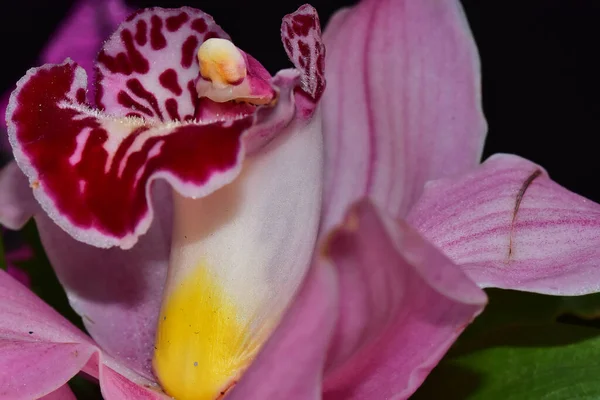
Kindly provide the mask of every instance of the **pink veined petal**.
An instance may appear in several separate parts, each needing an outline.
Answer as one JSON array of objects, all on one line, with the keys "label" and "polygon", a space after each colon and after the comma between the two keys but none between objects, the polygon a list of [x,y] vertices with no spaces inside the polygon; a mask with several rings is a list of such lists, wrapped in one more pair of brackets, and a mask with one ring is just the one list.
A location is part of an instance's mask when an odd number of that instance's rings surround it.
[{"label": "pink veined petal", "polygon": [[41,398],[40,400],[77,400],[77,399],[71,390],[68,385],[65,384],[58,389],[51,393]]},{"label": "pink veined petal", "polygon": [[[99,363],[100,350],[89,337],[78,330],[21,284],[12,279],[6,272],[0,270],[0,386],[2,390],[0,397],[13,400],[38,398],[51,394],[57,396],[64,394],[60,389],[75,374],[82,371],[100,379],[103,391],[113,394],[115,384],[112,378],[107,379],[104,371],[108,369],[121,378],[121,386],[138,386],[143,392],[150,388],[156,390],[157,386],[153,381],[130,370],[118,360],[102,354],[102,364]],[[114,399],[129,398],[117,395]],[[146,398],[165,398],[159,396]]]},{"label": "pink veined petal", "polygon": [[155,125],[140,119],[117,119],[88,108],[84,101],[86,82],[85,70],[69,61],[59,65],[48,64],[31,70],[21,79],[12,95],[7,116],[9,135],[16,161],[28,177],[35,196],[49,216],[60,226],[78,240],[100,247],[120,246],[125,249],[130,248],[149,227],[153,216],[147,196],[153,180],[159,178],[166,180],[180,193],[193,197],[203,197],[233,180],[238,175],[243,158],[242,134],[254,123],[254,116],[249,116],[234,120],[199,123],[195,122]]},{"label": "pink veined petal", "polygon": [[457,266],[427,242],[403,221],[397,221],[377,211],[371,203],[364,201],[355,205],[348,214],[345,223],[329,235],[324,252],[338,270],[340,294],[338,323],[329,350],[325,384],[325,399],[405,399],[414,392],[461,332],[483,308],[487,297]]},{"label": "pink veined petal", "polygon": [[99,351],[92,341],[22,285],[13,279],[5,272],[0,270],[0,382],[3,398],[16,399],[27,399],[36,398],[49,394],[67,382],[71,377],[84,368],[91,374],[98,374],[93,369],[86,368],[92,356]]},{"label": "pink veined petal", "polygon": [[429,183],[422,197],[411,211],[407,219],[420,233],[441,250],[482,287],[496,287],[559,295],[578,295],[600,291],[600,205],[568,191],[551,180],[541,167],[517,156],[500,154],[489,158],[477,170],[455,179],[445,179]]},{"label": "pink veined petal", "polygon": [[93,342],[85,335],[74,327],[54,310],[43,302],[25,287],[12,278],[4,271],[0,270],[0,316],[0,338],[4,340],[25,341],[37,341],[59,343],[82,343],[93,346]]},{"label": "pink veined petal", "polygon": [[232,400],[259,399],[317,400],[321,398],[321,385],[326,352],[335,325],[337,302],[337,286],[333,269],[324,262],[315,262],[309,271],[297,296],[281,322],[241,380],[226,397]]},{"label": "pink veined petal", "polygon": [[326,75],[328,88],[323,97],[324,134],[326,146],[326,177],[322,233],[326,231],[341,220],[346,207],[363,196],[369,196],[382,209],[394,217],[403,217],[419,196],[426,181],[464,172],[477,165],[482,151],[486,128],[480,104],[479,64],[475,45],[458,1],[402,0],[364,0],[353,8],[340,11],[341,15],[334,16],[324,35],[328,50]]},{"label": "pink veined petal", "polygon": [[96,102],[99,106],[111,114],[122,116],[131,115],[163,121],[174,120],[188,120],[194,117],[197,98],[195,83],[199,73],[199,68],[196,53],[201,43],[210,38],[230,38],[216,23],[211,16],[199,10],[188,7],[169,9],[156,7],[140,10],[129,17],[110,38],[104,45],[98,56],[97,65],[98,69]]},{"label": "pink veined petal", "polygon": [[10,229],[15,230],[21,229],[34,213],[38,212],[40,208],[33,195],[26,177],[13,160],[0,171],[0,224]]}]

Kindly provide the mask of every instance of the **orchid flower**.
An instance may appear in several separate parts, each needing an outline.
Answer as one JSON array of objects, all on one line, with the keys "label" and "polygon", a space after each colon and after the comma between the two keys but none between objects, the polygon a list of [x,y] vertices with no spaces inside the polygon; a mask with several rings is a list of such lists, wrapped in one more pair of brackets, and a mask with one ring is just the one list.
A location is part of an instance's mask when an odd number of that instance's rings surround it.
[{"label": "orchid flower", "polygon": [[355,7],[339,11],[328,25],[322,41],[317,12],[308,5],[283,18],[282,40],[295,67],[271,77],[256,59],[235,46],[209,15],[193,8],[140,10],[126,19],[103,46],[97,58],[96,109],[86,102],[86,71],[70,60],[31,69],[18,83],[7,110],[8,131],[15,159],[0,175],[0,221],[16,229],[33,214],[46,250],[75,310],[80,314],[92,339],[76,329],[26,289],[0,270],[0,397],[29,399],[56,393],[79,370],[98,378],[104,398],[251,399],[356,399],[407,398],[415,391],[460,333],[486,304],[483,287],[504,287],[553,294],[580,294],[598,291],[599,206],[554,184],[541,167],[515,156],[497,155],[478,166],[486,129],[481,109],[477,52],[459,2],[417,0],[364,0]]}]

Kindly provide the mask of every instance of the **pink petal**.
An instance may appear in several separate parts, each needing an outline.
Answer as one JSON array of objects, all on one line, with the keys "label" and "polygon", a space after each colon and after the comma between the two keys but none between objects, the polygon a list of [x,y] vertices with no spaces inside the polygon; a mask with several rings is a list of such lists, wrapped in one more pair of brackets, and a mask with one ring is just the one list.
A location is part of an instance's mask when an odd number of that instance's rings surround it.
[{"label": "pink petal", "polygon": [[[9,276],[6,272],[0,270],[0,386],[8,399],[27,399],[36,398],[50,393],[66,383],[69,379],[86,366],[92,357],[98,350],[91,340],[28,290]],[[94,369],[85,368],[89,373],[94,374]]]},{"label": "pink petal", "polygon": [[108,366],[103,365],[101,369],[100,379],[100,383],[103,396],[106,400],[119,400],[123,399],[134,400],[166,400],[171,398],[163,394],[157,386],[151,386],[148,384],[135,383],[135,378],[126,377]]},{"label": "pink petal", "polygon": [[10,229],[16,230],[21,229],[34,213],[37,213],[40,209],[39,205],[34,198],[26,177],[13,160],[0,171],[0,224]]},{"label": "pink petal", "polygon": [[577,295],[600,291],[600,205],[568,191],[552,181],[541,167],[519,157],[510,155],[495,155],[487,160],[479,169],[456,179],[446,179],[430,183],[407,219],[425,237],[440,249],[482,287],[498,287],[559,295]]},{"label": "pink petal", "polygon": [[155,204],[161,209],[149,230],[132,249],[124,251],[117,248],[101,249],[81,243],[72,238],[45,215],[36,216],[36,220],[42,243],[58,277],[68,296],[71,306],[81,316],[86,329],[102,349],[126,366],[147,378],[152,378],[151,361],[160,303],[166,276],[171,238],[171,213],[170,188],[162,184],[154,193]]},{"label": "pink petal", "polygon": [[[68,380],[81,370],[95,377],[100,377],[101,388],[108,399],[137,398],[148,398],[165,399],[161,395],[142,397],[119,396],[119,386],[135,388],[141,393],[152,389],[151,394],[156,394],[157,387],[155,383],[136,373],[109,356],[100,353],[98,347],[85,335],[79,331],[55,311],[5,272],[0,269],[0,385],[3,397],[18,400],[36,398],[47,395],[61,396],[66,394],[64,389],[60,389]],[[122,393],[135,393],[126,391]]]},{"label": "pink petal", "polygon": [[336,16],[325,33],[325,43],[328,49],[326,75],[328,88],[323,97],[326,172],[323,233],[340,221],[347,206],[363,196],[370,196],[378,206],[394,217],[403,217],[421,193],[425,181],[464,172],[476,166],[481,154],[486,128],[480,104],[479,64],[475,45],[458,1],[402,0],[366,0]]},{"label": "pink petal", "polygon": [[216,37],[228,39],[228,35],[215,23],[212,17],[199,10],[188,7],[169,9],[155,7],[138,11],[127,19],[107,41],[98,56],[98,90],[96,99],[98,106],[115,115],[132,115],[161,120],[186,120],[194,118],[197,95],[194,83],[198,77],[199,69],[196,53],[200,44],[207,39]]},{"label": "pink petal", "polygon": [[318,14],[312,6],[305,4],[293,13],[285,16],[282,21],[281,34],[285,49],[290,59],[301,73],[301,80],[302,84],[299,89],[301,93],[297,98],[298,106],[302,114],[307,117],[311,115],[319,101],[325,89],[325,48],[321,36],[321,29]]},{"label": "pink petal", "polygon": [[253,124],[253,116],[229,121],[156,125],[139,120],[118,120],[88,108],[83,101],[86,85],[85,71],[70,61],[60,65],[48,65],[30,70],[19,82],[12,96],[7,116],[9,135],[17,163],[28,176],[36,197],[44,209],[54,221],[78,240],[100,247],[118,246],[129,249],[149,227],[153,214],[146,196],[152,181],[157,178],[164,178],[179,192],[191,197],[203,197],[233,180],[239,172],[243,157],[241,139],[243,132]]},{"label": "pink petal", "polygon": [[22,341],[38,341],[58,343],[81,343],[93,345],[91,340],[50,307],[44,303],[24,286],[17,282],[4,271],[0,270],[0,336],[1,340]]},{"label": "pink petal", "polygon": [[412,394],[462,331],[482,309],[486,302],[486,295],[463,274],[461,270],[441,253],[425,241],[405,223],[379,213],[370,203],[360,202],[350,211],[343,225],[329,236],[325,251],[338,270],[340,286],[339,317],[329,353],[324,399],[403,399]]},{"label": "pink petal", "polygon": [[77,400],[75,396],[71,390],[68,385],[65,384],[58,389],[51,393],[41,398],[40,400]]},{"label": "pink petal", "polygon": [[83,368],[89,359],[96,350],[94,346],[84,343],[57,343],[24,341],[0,339],[0,385],[4,398],[13,399],[29,399],[38,398],[50,393],[63,385]]},{"label": "pink petal", "polygon": [[326,351],[335,325],[337,301],[337,287],[333,270],[324,263],[315,263],[309,272],[295,300],[276,330],[267,342],[251,366],[227,398],[232,400],[249,399],[274,399],[307,400],[321,398],[321,384]]}]

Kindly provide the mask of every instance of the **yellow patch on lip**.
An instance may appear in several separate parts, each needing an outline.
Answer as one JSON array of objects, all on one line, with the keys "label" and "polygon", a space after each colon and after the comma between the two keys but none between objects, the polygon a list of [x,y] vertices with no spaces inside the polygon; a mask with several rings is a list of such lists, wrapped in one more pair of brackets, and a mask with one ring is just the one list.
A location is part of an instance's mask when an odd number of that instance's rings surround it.
[{"label": "yellow patch on lip", "polygon": [[213,400],[218,398],[238,379],[240,374],[250,363],[258,350],[259,345],[251,336],[248,327],[241,322],[235,305],[228,297],[219,283],[201,263],[191,275],[177,283],[163,303],[158,326],[153,363],[154,371],[164,391],[178,400]]}]

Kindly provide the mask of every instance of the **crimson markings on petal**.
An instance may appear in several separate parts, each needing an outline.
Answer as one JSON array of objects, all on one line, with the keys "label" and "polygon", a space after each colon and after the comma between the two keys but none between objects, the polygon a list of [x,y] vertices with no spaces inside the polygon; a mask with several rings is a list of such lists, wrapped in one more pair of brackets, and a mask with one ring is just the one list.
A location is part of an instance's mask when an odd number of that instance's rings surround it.
[{"label": "crimson markings on petal", "polygon": [[161,50],[167,46],[167,42],[165,37],[162,32],[163,22],[161,18],[154,14],[151,18],[151,22],[150,39],[151,45],[154,50]]},{"label": "crimson markings on petal", "polygon": [[166,19],[166,24],[167,30],[171,32],[175,32],[180,29],[183,24],[189,20],[189,17],[187,13],[183,12],[182,13],[176,16],[171,16]]},{"label": "crimson markings on petal", "polygon": [[[146,187],[156,173],[167,174],[172,181],[197,196],[207,192],[207,183],[213,191],[233,179],[239,167],[242,133],[253,124],[251,117],[226,123],[220,122],[207,125],[192,124],[168,128],[164,126],[115,124],[113,118],[100,115],[75,105],[86,83],[75,79],[76,71],[81,69],[73,62],[36,69],[15,92],[17,106],[9,116],[13,129],[11,134],[25,156],[19,161],[29,164],[35,173],[29,177],[39,181],[36,191],[49,208],[49,215],[60,218],[59,223],[70,232],[93,232],[96,237],[111,238],[110,244],[120,244],[119,240],[139,234],[138,227],[149,215],[149,201],[146,197]],[[176,103],[168,102],[173,105],[168,107],[177,119]]]},{"label": "crimson markings on petal", "polygon": [[181,95],[183,91],[181,87],[178,82],[177,72],[171,68],[164,71],[159,77],[159,81],[163,87],[169,90],[176,95],[179,96]]},{"label": "crimson markings on petal", "polygon": [[192,64],[195,59],[195,50],[199,45],[199,41],[196,36],[189,36],[182,45],[181,67],[185,68],[189,68]]}]

